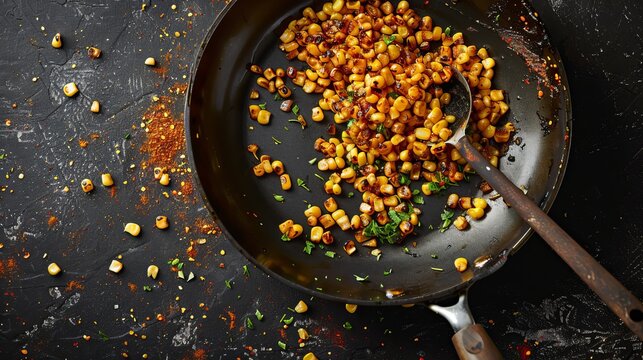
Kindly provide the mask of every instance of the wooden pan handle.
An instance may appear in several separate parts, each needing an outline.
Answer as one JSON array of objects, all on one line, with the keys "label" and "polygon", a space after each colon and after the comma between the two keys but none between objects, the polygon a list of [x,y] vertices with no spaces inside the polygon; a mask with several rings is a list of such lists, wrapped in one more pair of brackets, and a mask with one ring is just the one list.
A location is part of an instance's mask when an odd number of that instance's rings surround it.
[{"label": "wooden pan handle", "polygon": [[503,357],[483,327],[479,324],[472,324],[456,333],[452,338],[453,343],[460,360],[494,360],[503,359]]},{"label": "wooden pan handle", "polygon": [[636,335],[643,341],[643,305],[640,300],[633,295],[616,279],[549,217],[502,173],[494,167],[471,145],[465,135],[456,143],[456,147],[478,174],[486,180],[511,206],[549,245],[573,270],[632,331]]}]

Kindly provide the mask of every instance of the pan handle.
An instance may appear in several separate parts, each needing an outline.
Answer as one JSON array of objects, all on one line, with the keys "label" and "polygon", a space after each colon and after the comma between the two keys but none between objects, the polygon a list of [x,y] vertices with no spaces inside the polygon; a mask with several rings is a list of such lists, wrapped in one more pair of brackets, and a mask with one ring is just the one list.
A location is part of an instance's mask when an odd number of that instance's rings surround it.
[{"label": "pan handle", "polygon": [[639,339],[643,340],[643,305],[639,299],[633,295],[615,278],[548,216],[501,172],[487,161],[468,140],[465,135],[456,143],[456,147],[478,174],[486,180],[512,207],[548,244],[629,328]]},{"label": "pan handle", "polygon": [[465,292],[459,298],[458,302],[454,305],[448,307],[444,307],[436,305],[429,305],[430,309],[447,319],[456,333],[452,337],[453,344],[460,360],[496,360],[503,359],[503,357],[486,331],[480,324],[475,324],[472,315],[468,306],[467,296]]}]

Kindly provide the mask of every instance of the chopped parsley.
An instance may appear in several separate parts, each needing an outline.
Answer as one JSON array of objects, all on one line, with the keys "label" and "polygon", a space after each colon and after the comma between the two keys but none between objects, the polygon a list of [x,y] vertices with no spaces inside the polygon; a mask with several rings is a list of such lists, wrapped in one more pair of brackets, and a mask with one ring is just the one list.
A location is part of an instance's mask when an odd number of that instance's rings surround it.
[{"label": "chopped parsley", "polygon": [[451,30],[452,30],[450,26],[449,26],[444,30],[444,34],[447,36],[451,36]]},{"label": "chopped parsley", "polygon": [[288,242],[292,240],[286,235],[288,234],[284,234],[281,236],[281,240],[285,242]]},{"label": "chopped parsley", "polygon": [[261,103],[263,104],[258,104],[259,108],[263,110],[267,109],[266,108],[266,103]]},{"label": "chopped parsley", "polygon": [[296,116],[298,116],[300,112],[300,108],[299,107],[297,104],[295,104],[292,109],[291,112]]},{"label": "chopped parsley", "polygon": [[104,341],[108,341],[110,338],[106,333],[101,330],[99,330],[98,333],[99,337]]},{"label": "chopped parsley", "polygon": [[273,198],[277,201],[280,202],[284,202],[285,199],[284,196],[276,194],[273,194]]},{"label": "chopped parsley", "polygon": [[407,185],[411,183],[411,181],[408,175],[401,173],[399,175],[399,180],[398,180],[400,185]]},{"label": "chopped parsley", "polygon": [[327,251],[325,252],[325,256],[326,256],[330,258],[334,258],[336,254],[335,252],[331,251]]},{"label": "chopped parsley", "polygon": [[280,341],[278,341],[277,344],[279,347],[281,349],[285,351],[286,349],[286,344],[284,342]]},{"label": "chopped parsley", "polygon": [[282,142],[273,136],[272,137],[273,142],[277,145],[282,144]]},{"label": "chopped parsley", "polygon": [[249,329],[254,329],[254,325],[250,317],[247,317],[246,320],[246,327]]},{"label": "chopped parsley", "polygon": [[264,317],[262,313],[257,309],[255,313],[256,318],[260,321],[262,321],[263,317]]},{"label": "chopped parsley", "polygon": [[343,326],[345,329],[350,330],[352,329],[352,327],[351,323],[347,321],[347,322],[344,323]]},{"label": "chopped parsley", "polygon": [[277,93],[276,93],[274,97],[274,100],[277,101],[282,101],[285,99]]},{"label": "chopped parsley", "polygon": [[317,162],[317,158],[314,158],[310,160],[307,162],[311,165],[315,164]]},{"label": "chopped parsley", "polygon": [[305,247],[303,250],[303,252],[307,253],[309,255],[311,254],[312,250],[313,249],[315,248],[315,244],[307,240],[305,243]]},{"label": "chopped parsley", "polygon": [[247,265],[243,265],[243,273],[245,276],[249,276],[250,275],[249,270]]},{"label": "chopped parsley", "polygon": [[310,192],[311,191],[307,186],[304,180],[299,178],[297,178],[297,185],[301,187]]},{"label": "chopped parsley", "polygon": [[389,210],[388,215],[391,221],[384,225],[379,225],[375,220],[371,221],[367,227],[363,230],[363,234],[367,237],[376,237],[379,241],[394,244],[400,241],[402,237],[399,228],[400,223],[403,221],[407,221],[410,219],[410,215],[412,211],[408,213],[401,213],[394,210]]},{"label": "chopped parsley", "polygon": [[356,281],[361,282],[367,282],[369,277],[369,275],[367,275],[364,277],[363,277],[355,274],[352,276],[354,276]]},{"label": "chopped parsley", "polygon": [[383,272],[384,276],[386,276],[390,275],[393,271],[392,267],[391,269],[388,270]]},{"label": "chopped parsley", "polygon": [[224,280],[225,285],[228,289],[232,289],[232,284],[231,280]]},{"label": "chopped parsley", "polygon": [[455,212],[451,210],[445,209],[441,215],[441,220],[443,221],[440,227],[440,232],[443,232],[447,230],[452,223],[453,221],[452,219],[455,214]]},{"label": "chopped parsley", "polygon": [[396,39],[395,35],[392,35],[388,36],[384,36],[383,39],[386,44],[387,45],[388,45],[392,44],[395,40]]},{"label": "chopped parsley", "polygon": [[143,290],[147,292],[151,292],[152,290],[152,288],[150,286],[146,285],[144,285],[143,288]]}]

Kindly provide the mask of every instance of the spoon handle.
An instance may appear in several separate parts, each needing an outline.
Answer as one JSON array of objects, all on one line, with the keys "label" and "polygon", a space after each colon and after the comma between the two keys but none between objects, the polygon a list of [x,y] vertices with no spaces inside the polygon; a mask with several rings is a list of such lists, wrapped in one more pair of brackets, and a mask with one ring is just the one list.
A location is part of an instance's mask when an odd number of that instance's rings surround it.
[{"label": "spoon handle", "polygon": [[643,340],[643,304],[561,228],[501,172],[487,161],[468,140],[464,135],[456,144],[456,148],[481,177],[485,179],[503,198],[548,244],[572,269],[630,329],[639,339]]}]

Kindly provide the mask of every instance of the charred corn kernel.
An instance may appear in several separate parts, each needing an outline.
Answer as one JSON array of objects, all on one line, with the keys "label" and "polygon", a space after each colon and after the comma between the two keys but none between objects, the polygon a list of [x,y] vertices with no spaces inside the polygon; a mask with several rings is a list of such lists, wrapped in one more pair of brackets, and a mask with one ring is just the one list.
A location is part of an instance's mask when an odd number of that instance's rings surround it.
[{"label": "charred corn kernel", "polygon": [[54,276],[58,275],[62,270],[61,269],[55,262],[53,262],[48,265],[47,270],[49,274],[49,275]]},{"label": "charred corn kernel", "polygon": [[482,64],[485,70],[486,69],[490,69],[494,67],[495,65],[495,61],[493,58],[489,57],[487,58],[482,60]]},{"label": "charred corn kernel", "polygon": [[109,266],[109,271],[113,272],[114,273],[118,273],[123,269],[123,265],[120,261],[116,260],[112,260],[112,261]]},{"label": "charred corn kernel", "polygon": [[296,305],[294,309],[296,313],[300,313],[299,314],[307,312],[308,308],[307,304],[304,301],[300,300]]},{"label": "charred corn kernel", "polygon": [[458,194],[453,193],[449,195],[447,199],[447,206],[450,208],[455,209],[458,205],[459,198]]},{"label": "charred corn kernel", "polygon": [[459,230],[465,230],[468,226],[468,222],[464,216],[458,216],[454,221],[453,223],[455,227]]},{"label": "charred corn kernel", "polygon": [[358,215],[354,215],[351,217],[350,224],[351,228],[354,230],[358,230],[361,226],[361,220],[359,216]]},{"label": "charred corn kernel", "polygon": [[63,90],[64,94],[68,97],[72,97],[76,95],[78,92],[79,91],[76,84],[73,82],[65,84],[63,88]]},{"label": "charred corn kernel", "polygon": [[114,183],[112,176],[108,173],[104,173],[102,174],[101,175],[101,182],[103,186],[108,187],[112,186]]},{"label": "charred corn kernel", "polygon": [[422,127],[420,127],[415,129],[415,133],[416,139],[421,140],[429,140],[431,137],[431,130],[427,129],[429,128]]},{"label": "charred corn kernel", "polygon": [[269,174],[274,172],[274,170],[271,163],[269,158],[264,159],[263,158],[263,155],[260,164],[266,174]]},{"label": "charred corn kernel", "polygon": [[83,179],[81,182],[81,188],[83,191],[83,192],[87,193],[91,192],[94,188],[93,182],[89,179]]},{"label": "charred corn kernel", "polygon": [[286,191],[291,189],[292,185],[291,180],[289,175],[284,173],[285,174],[280,175],[280,182],[282,190],[284,190]]},{"label": "charred corn kernel", "polygon": [[474,198],[473,201],[473,205],[475,208],[486,209],[488,205],[485,199],[481,198]]},{"label": "charred corn kernel", "polygon": [[140,234],[141,230],[141,228],[138,224],[134,223],[127,223],[124,228],[124,232],[128,233],[133,236],[136,237]]},{"label": "charred corn kernel", "polygon": [[155,66],[156,64],[155,58],[151,57],[147,57],[145,61],[145,65],[150,66]]},{"label": "charred corn kernel", "polygon": [[455,267],[458,272],[465,272],[468,266],[468,262],[466,258],[461,257],[456,259],[455,258],[454,265]]},{"label": "charred corn kernel", "polygon": [[310,241],[314,243],[318,243],[321,241],[322,235],[324,231],[322,227],[320,226],[315,226],[311,228],[310,239]]},{"label": "charred corn kernel", "polygon": [[155,226],[159,229],[164,230],[162,229],[167,229],[169,226],[169,224],[167,216],[162,215],[155,217]]},{"label": "charred corn kernel", "polygon": [[490,95],[491,100],[496,101],[503,101],[504,99],[504,92],[501,90],[491,90]]},{"label": "charred corn kernel", "polygon": [[484,215],[484,210],[480,208],[474,207],[467,210],[467,215],[471,217],[472,219],[476,220],[481,219]]},{"label": "charred corn kernel", "polygon": [[308,352],[303,356],[302,360],[318,360],[314,353],[310,352]]},{"label": "charred corn kernel", "polygon": [[297,331],[298,335],[301,340],[307,340],[309,337],[309,335],[307,331],[303,328],[299,328]]},{"label": "charred corn kernel", "polygon": [[319,122],[323,120],[324,118],[323,109],[322,111],[321,107],[314,107],[312,110],[312,120],[316,122]]},{"label": "charred corn kernel", "polygon": [[153,171],[155,181],[156,180],[160,180],[161,177],[164,172],[163,168],[159,167],[155,167]]},{"label": "charred corn kernel", "polygon": [[250,92],[249,98],[253,100],[259,99],[260,95],[258,91],[254,89]]},{"label": "charred corn kernel", "polygon": [[318,218],[313,216],[309,216],[308,218],[307,216],[307,224],[310,226],[316,226],[318,222]]},{"label": "charred corn kernel", "polygon": [[322,235],[322,241],[325,245],[329,245],[333,243],[334,241],[334,237],[330,231],[325,231]]},{"label": "charred corn kernel", "polygon": [[323,202],[323,204],[324,208],[330,213],[331,213],[337,210],[338,206],[338,205],[335,199],[331,197],[327,199]]},{"label": "charred corn kernel", "polygon": [[170,182],[170,179],[169,174],[165,173],[163,173],[160,178],[159,183],[164,186],[169,186]]},{"label": "charred corn kernel", "polygon": [[258,165],[253,166],[253,172],[255,176],[260,177],[264,175],[265,173],[264,166],[263,168],[262,164],[258,164]]},{"label": "charred corn kernel", "polygon": [[293,220],[289,219],[283,222],[279,225],[279,229],[282,234],[286,234],[291,229],[294,224]]},{"label": "charred corn kernel", "polygon": [[270,111],[263,109],[261,111],[260,109],[257,119],[258,123],[262,125],[266,125],[269,124],[271,115]]},{"label": "charred corn kernel", "polygon": [[345,303],[345,308],[347,312],[352,314],[356,312],[358,307],[356,304],[351,304],[347,303],[346,305]]},{"label": "charred corn kernel", "polygon": [[94,113],[99,113],[100,111],[100,105],[99,101],[95,100],[91,103],[90,111]]},{"label": "charred corn kernel", "polygon": [[290,239],[294,239],[300,236],[303,232],[303,227],[299,224],[293,224],[293,225],[289,230],[287,234],[287,237]]},{"label": "charred corn kernel", "polygon": [[338,209],[331,213],[332,218],[336,221],[340,218],[346,215],[344,210],[340,209]]},{"label": "charred corn kernel", "polygon": [[54,48],[61,48],[62,46],[62,38],[60,33],[56,33],[53,38],[51,42],[51,46]]},{"label": "charred corn kernel", "polygon": [[282,162],[278,160],[274,160],[271,164],[271,166],[276,175],[280,175],[284,174],[284,167]]},{"label": "charred corn kernel", "polygon": [[344,231],[349,231],[347,230],[351,229],[351,225],[349,217],[347,215],[343,215],[336,220],[337,225]]},{"label": "charred corn kernel", "polygon": [[154,265],[149,265],[147,269],[147,276],[153,279],[156,279],[158,275],[159,270],[158,266]]},{"label": "charred corn kernel", "polygon": [[101,49],[100,49],[96,47],[89,47],[87,51],[88,56],[92,59],[96,59],[100,57],[102,52]]},{"label": "charred corn kernel", "polygon": [[249,108],[249,115],[252,120],[257,120],[261,109],[258,105],[249,105],[248,110]]},{"label": "charred corn kernel", "polygon": [[312,207],[308,208],[304,211],[304,215],[307,217],[313,216],[317,218],[321,216],[321,211],[320,207],[316,206],[310,206]]},{"label": "charred corn kernel", "polygon": [[335,221],[331,215],[329,214],[323,214],[325,215],[321,215],[319,219],[319,223],[323,226],[324,229],[327,229],[335,225]]},{"label": "charred corn kernel", "polygon": [[340,185],[338,184],[333,184],[332,189],[332,193],[335,195],[340,195],[342,193],[342,189]]},{"label": "charred corn kernel", "polygon": [[459,205],[463,210],[467,210],[473,207],[471,197],[461,197],[459,201]]}]

